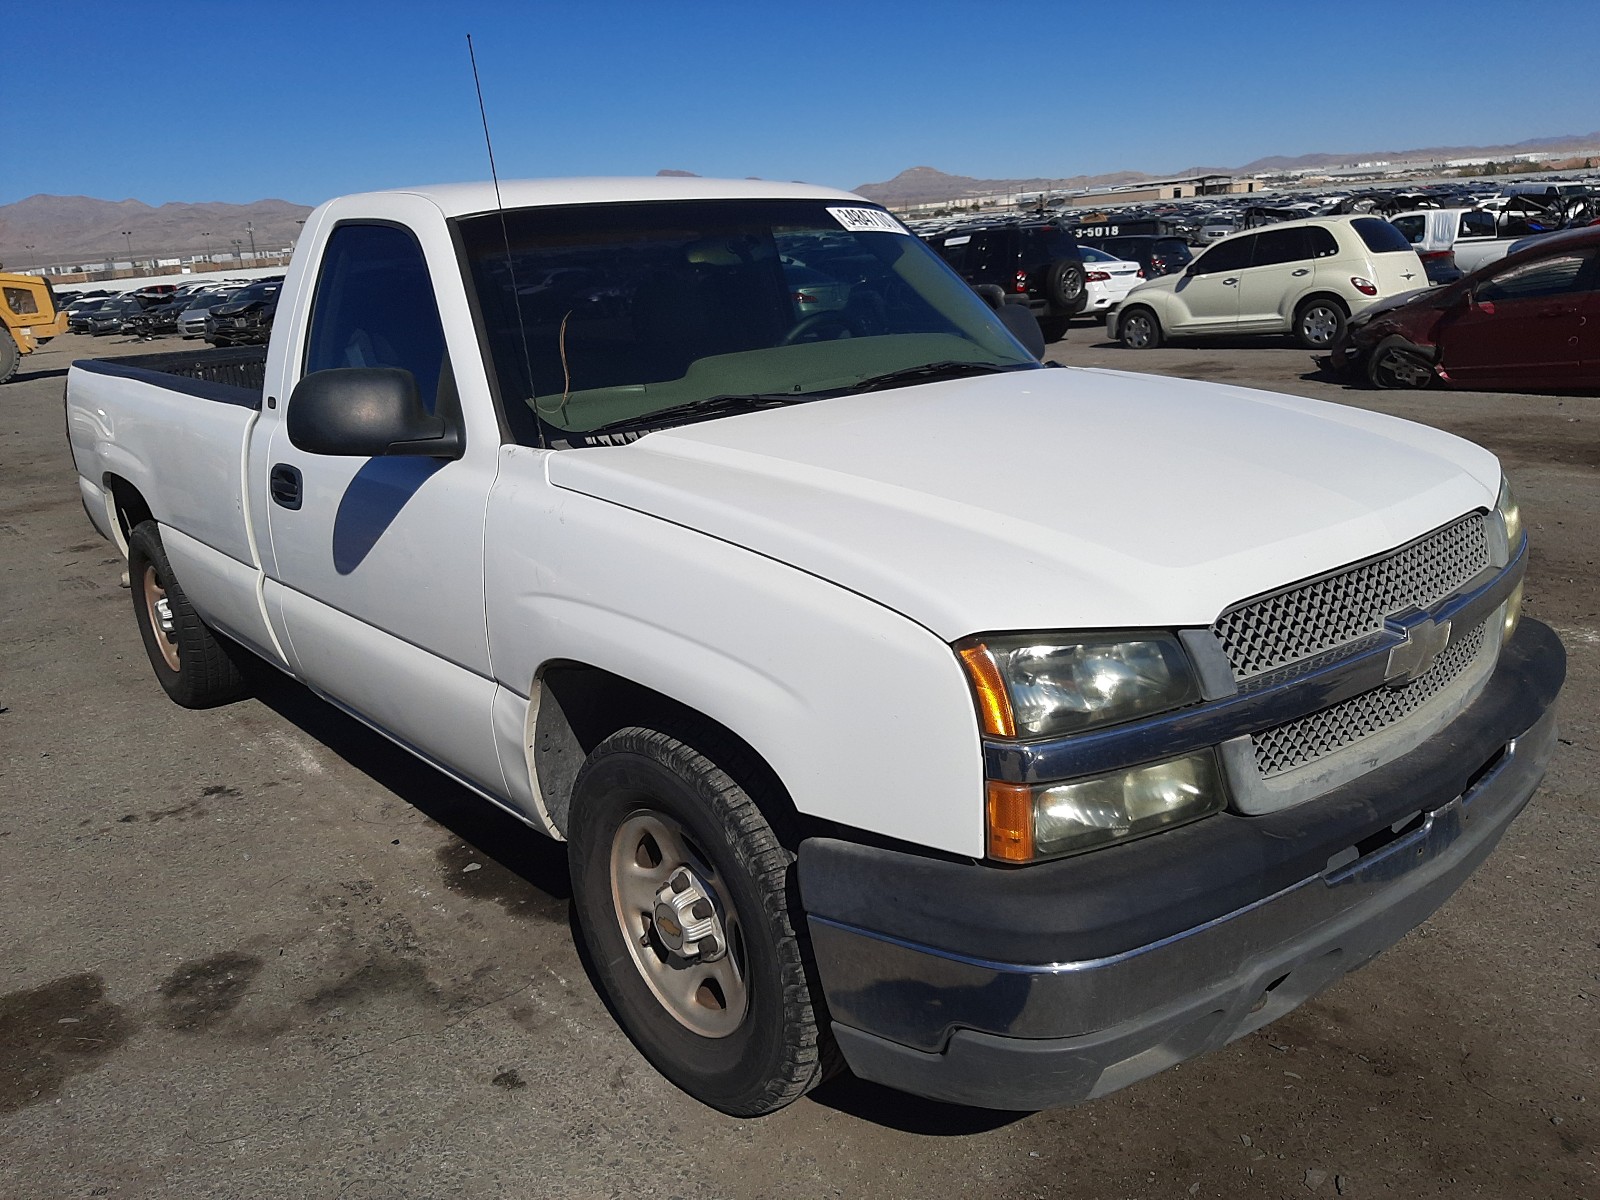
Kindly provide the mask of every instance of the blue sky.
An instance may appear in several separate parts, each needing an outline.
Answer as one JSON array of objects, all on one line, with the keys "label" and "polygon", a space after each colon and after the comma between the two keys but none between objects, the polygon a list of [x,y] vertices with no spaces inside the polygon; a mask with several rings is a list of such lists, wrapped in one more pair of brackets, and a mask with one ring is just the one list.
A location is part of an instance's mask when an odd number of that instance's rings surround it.
[{"label": "blue sky", "polygon": [[662,168],[857,187],[919,164],[976,177],[1058,177],[1133,168],[1154,172],[1240,164],[1263,155],[1496,143],[1600,129],[1594,50],[1600,43],[1600,5],[1591,0],[1550,0],[1528,10],[1506,0],[1315,3],[1130,0],[1088,4],[1017,0],[648,2],[244,2],[173,0],[158,4],[36,4],[7,22],[6,68],[12,97],[36,77],[17,73],[27,63],[64,87],[56,106],[11,113],[9,151],[0,160],[0,204],[40,192],[159,202],[282,199],[311,204],[346,191],[488,177],[464,35],[473,34],[501,177],[653,173]]}]

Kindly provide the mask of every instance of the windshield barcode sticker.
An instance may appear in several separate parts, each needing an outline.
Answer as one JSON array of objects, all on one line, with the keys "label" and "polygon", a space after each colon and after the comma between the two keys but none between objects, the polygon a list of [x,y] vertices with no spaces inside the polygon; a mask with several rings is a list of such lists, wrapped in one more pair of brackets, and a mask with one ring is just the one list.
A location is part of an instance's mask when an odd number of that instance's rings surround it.
[{"label": "windshield barcode sticker", "polygon": [[909,236],[909,231],[885,211],[872,208],[857,208],[831,207],[826,210],[848,231],[897,233]]}]

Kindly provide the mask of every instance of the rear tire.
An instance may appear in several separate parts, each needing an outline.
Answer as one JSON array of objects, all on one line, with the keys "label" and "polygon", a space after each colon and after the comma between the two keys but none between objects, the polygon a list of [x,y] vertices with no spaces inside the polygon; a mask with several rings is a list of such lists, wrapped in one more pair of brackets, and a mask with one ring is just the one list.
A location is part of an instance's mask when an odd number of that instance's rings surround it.
[{"label": "rear tire", "polygon": [[1118,322],[1118,340],[1123,347],[1130,349],[1154,349],[1161,345],[1163,336],[1159,321],[1154,312],[1147,307],[1135,307],[1122,314]]},{"label": "rear tire", "polygon": [[173,701],[186,708],[207,708],[229,703],[247,695],[248,685],[232,655],[239,653],[213,633],[195,612],[174,577],[161,540],[159,526],[153,519],[139,523],[128,536],[128,569],[136,622],[150,662],[160,683]]},{"label": "rear tire", "polygon": [[1293,323],[1293,334],[1298,344],[1305,349],[1315,351],[1331,349],[1344,334],[1348,317],[1339,303],[1331,299],[1319,297],[1303,302],[1296,311]]},{"label": "rear tire", "polygon": [[17,371],[21,356],[20,351],[10,332],[0,326],[0,385],[8,382]]},{"label": "rear tire", "polygon": [[[644,1056],[670,1081],[705,1104],[735,1116],[762,1115],[788,1105],[823,1079],[834,1058],[825,1019],[811,993],[788,890],[794,856],[782,846],[746,789],[703,751],[661,731],[630,726],[606,738],[591,752],[574,785],[568,848],[575,911],[594,972],[620,1024]],[[708,735],[697,738],[706,750],[732,765],[749,752]],[[681,899],[685,912],[670,908]]]}]

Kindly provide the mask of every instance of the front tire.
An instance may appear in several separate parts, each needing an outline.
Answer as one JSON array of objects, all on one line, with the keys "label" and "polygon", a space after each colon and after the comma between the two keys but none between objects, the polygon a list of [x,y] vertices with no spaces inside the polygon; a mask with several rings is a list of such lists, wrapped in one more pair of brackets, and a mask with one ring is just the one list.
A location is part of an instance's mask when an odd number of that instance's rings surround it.
[{"label": "front tire", "polygon": [[150,662],[160,683],[173,701],[186,708],[207,708],[229,703],[246,695],[249,688],[232,655],[236,652],[215,635],[195,612],[177,582],[164,551],[157,522],[150,520],[139,523],[128,536],[128,571],[136,622]]},{"label": "front tire", "polygon": [[[623,1028],[646,1058],[669,1080],[703,1103],[735,1116],[765,1115],[792,1102],[823,1078],[827,1032],[808,981],[789,900],[790,854],[780,843],[745,787],[702,750],[661,731],[631,726],[608,737],[589,756],[574,785],[568,851],[577,919],[597,978]],[[704,749],[732,765],[748,753],[708,737]]]},{"label": "front tire", "polygon": [[17,371],[21,356],[20,351],[11,334],[4,327],[0,327],[0,385],[8,382]]},{"label": "front tire", "polygon": [[1405,338],[1392,336],[1379,343],[1369,355],[1366,366],[1367,381],[1375,388],[1389,390],[1413,390],[1429,387],[1433,378],[1433,371],[1430,365],[1418,355]]},{"label": "front tire", "polygon": [[1330,349],[1344,335],[1347,321],[1346,313],[1336,301],[1324,298],[1315,298],[1303,303],[1294,315],[1293,333],[1297,342],[1302,348],[1313,351]]},{"label": "front tire", "polygon": [[1157,349],[1162,344],[1162,332],[1158,318],[1152,310],[1143,307],[1131,308],[1121,316],[1118,323],[1118,339],[1123,347],[1130,349]]}]

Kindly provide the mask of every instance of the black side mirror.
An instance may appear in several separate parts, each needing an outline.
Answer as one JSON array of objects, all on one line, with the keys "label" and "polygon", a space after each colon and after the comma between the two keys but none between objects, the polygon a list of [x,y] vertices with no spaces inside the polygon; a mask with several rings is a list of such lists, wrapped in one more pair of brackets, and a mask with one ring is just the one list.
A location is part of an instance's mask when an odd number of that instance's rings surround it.
[{"label": "black side mirror", "polygon": [[1010,332],[1036,360],[1042,361],[1046,352],[1046,343],[1037,318],[1026,304],[1002,303],[997,312],[997,316]]},{"label": "black side mirror", "polygon": [[464,447],[459,425],[438,414],[429,414],[421,403],[414,376],[408,371],[389,368],[344,368],[314,372],[302,378],[290,395],[285,427],[292,445],[309,453],[345,456],[409,455],[455,459],[461,457]]}]

